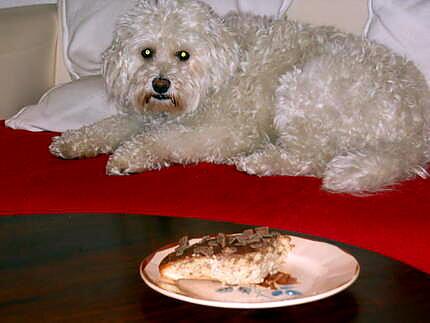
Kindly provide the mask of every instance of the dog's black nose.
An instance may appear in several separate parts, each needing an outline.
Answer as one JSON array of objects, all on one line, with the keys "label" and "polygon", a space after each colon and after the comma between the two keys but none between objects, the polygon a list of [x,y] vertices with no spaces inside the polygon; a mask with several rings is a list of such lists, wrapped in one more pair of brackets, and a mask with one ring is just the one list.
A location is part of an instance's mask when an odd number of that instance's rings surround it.
[{"label": "dog's black nose", "polygon": [[154,91],[160,94],[163,94],[167,92],[169,88],[171,83],[168,79],[162,78],[155,78],[152,83],[152,88],[153,86]]}]

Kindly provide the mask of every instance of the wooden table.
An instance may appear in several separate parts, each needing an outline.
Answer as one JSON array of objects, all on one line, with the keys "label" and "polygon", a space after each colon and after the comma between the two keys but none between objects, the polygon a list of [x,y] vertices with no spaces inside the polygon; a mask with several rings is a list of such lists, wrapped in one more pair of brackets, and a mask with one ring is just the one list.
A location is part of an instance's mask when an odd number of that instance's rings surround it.
[{"label": "wooden table", "polygon": [[[191,304],[172,299],[157,293],[146,286],[139,277],[138,268],[140,261],[154,250],[168,243],[175,241],[185,234],[196,236],[209,233],[242,231],[248,226],[199,220],[163,217],[115,215],[34,215],[32,216],[0,217],[0,322],[98,322],[102,321],[115,322],[141,321],[148,322],[202,322],[206,321],[231,322],[252,322],[256,321],[289,322],[430,322],[430,276],[401,263],[372,252],[333,242],[355,256],[361,265],[361,273],[357,282],[348,289],[327,299],[302,305],[262,310],[241,310],[214,308]],[[399,237],[399,243],[404,243],[404,238]]]}]

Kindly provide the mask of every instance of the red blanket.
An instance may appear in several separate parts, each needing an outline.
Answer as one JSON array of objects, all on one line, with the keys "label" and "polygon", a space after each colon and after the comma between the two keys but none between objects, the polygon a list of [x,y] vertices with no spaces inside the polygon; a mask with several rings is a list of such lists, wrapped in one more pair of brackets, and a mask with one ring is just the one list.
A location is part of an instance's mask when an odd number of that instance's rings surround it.
[{"label": "red blanket", "polygon": [[48,149],[52,133],[33,133],[8,129],[0,122],[0,168],[1,172],[0,215],[63,213],[120,213],[192,217],[266,226],[311,234],[340,241],[375,251],[398,259],[430,273],[430,180],[417,179],[401,184],[393,190],[366,197],[357,197],[328,193],[320,190],[320,179],[301,177],[255,177],[236,171],[233,167],[204,164],[189,166],[175,166],[164,170],[123,177],[111,177],[105,175],[106,156],[85,160],[60,160],[50,155]]}]

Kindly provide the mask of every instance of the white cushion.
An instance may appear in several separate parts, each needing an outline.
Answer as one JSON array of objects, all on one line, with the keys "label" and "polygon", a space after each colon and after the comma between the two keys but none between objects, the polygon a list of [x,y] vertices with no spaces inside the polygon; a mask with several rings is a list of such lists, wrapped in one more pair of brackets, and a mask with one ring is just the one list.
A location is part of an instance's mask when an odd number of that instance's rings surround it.
[{"label": "white cushion", "polygon": [[416,0],[369,0],[370,14],[370,18],[366,30],[366,35],[369,39],[374,40],[385,45],[400,54],[405,56],[414,62],[420,69],[426,77],[428,83],[430,84],[430,1]]},{"label": "white cushion", "polygon": [[288,17],[291,19],[316,25],[329,25],[334,26],[344,31],[353,33],[357,35],[362,35],[365,27],[368,16],[368,0],[294,0],[288,10]]},{"label": "white cushion", "polygon": [[[59,8],[61,16],[63,35],[63,40],[65,64],[73,79],[77,79],[82,76],[99,74],[101,66],[101,55],[106,48],[110,45],[116,21],[119,15],[123,13],[133,5],[136,0],[59,0]],[[238,10],[265,15],[280,16],[287,8],[291,0],[202,0],[211,5],[218,14],[223,15],[232,10]]]},{"label": "white cushion", "polygon": [[76,129],[82,126],[90,124],[116,113],[116,109],[113,103],[108,100],[104,87],[104,83],[101,76],[89,76],[54,88],[47,92],[40,100],[38,104],[27,106],[22,109],[16,114],[5,122],[8,127],[15,129],[22,129],[32,131],[51,131],[62,132],[68,129]]}]

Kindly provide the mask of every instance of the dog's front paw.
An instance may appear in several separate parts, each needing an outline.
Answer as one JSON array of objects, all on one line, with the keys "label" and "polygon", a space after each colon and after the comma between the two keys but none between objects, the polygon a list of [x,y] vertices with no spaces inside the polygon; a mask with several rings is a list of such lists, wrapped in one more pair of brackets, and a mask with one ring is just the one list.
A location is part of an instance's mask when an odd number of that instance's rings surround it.
[{"label": "dog's front paw", "polygon": [[258,153],[254,153],[254,154],[238,158],[235,162],[235,165],[238,170],[244,172],[248,174],[260,176],[267,176],[272,174],[271,169],[265,162],[262,154]]},{"label": "dog's front paw", "polygon": [[310,163],[302,162],[297,158],[293,158],[284,151],[278,147],[273,145],[269,145],[263,150],[257,151],[250,155],[238,158],[235,162],[235,164],[238,170],[243,171],[249,174],[260,176],[283,175],[302,175],[310,173]]},{"label": "dog's front paw", "polygon": [[130,160],[119,154],[114,154],[110,156],[106,166],[106,174],[109,175],[114,175],[118,176],[123,175],[128,175],[137,171],[133,171],[132,163],[131,165]]},{"label": "dog's front paw", "polygon": [[49,149],[50,153],[57,157],[65,159],[70,159],[79,158],[80,154],[76,148],[76,144],[75,144],[70,140],[66,139],[68,138],[64,136],[57,136],[52,138],[52,141],[49,147]]},{"label": "dog's front paw", "polygon": [[[54,155],[61,158],[66,159],[87,158],[94,157],[101,153],[101,152],[105,152],[101,147],[99,142],[88,136],[85,130],[67,130],[60,136],[53,137],[51,143],[49,147],[49,151]],[[108,150],[105,148],[106,152]]]},{"label": "dog's front paw", "polygon": [[[106,168],[106,173],[109,175],[127,175],[131,174],[140,173],[151,170],[155,169],[159,169],[162,167],[160,165],[152,162],[148,159],[143,158],[143,156],[138,156],[118,151],[111,155],[108,161]],[[167,167],[167,164],[163,165]]]}]

